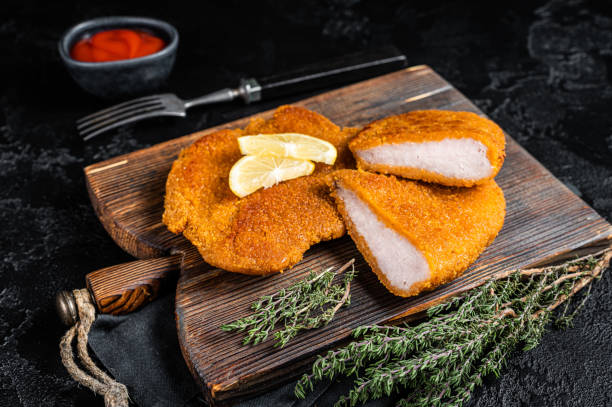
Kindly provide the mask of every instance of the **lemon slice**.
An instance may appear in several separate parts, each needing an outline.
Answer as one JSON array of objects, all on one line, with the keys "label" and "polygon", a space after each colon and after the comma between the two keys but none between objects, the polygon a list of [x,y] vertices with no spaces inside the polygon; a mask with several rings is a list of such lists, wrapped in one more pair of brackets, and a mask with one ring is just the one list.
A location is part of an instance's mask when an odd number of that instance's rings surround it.
[{"label": "lemon slice", "polygon": [[331,165],[335,162],[337,155],[336,149],[331,143],[315,137],[297,133],[284,133],[280,134],[263,134],[239,137],[238,141],[241,153],[245,155],[269,155],[279,157],[288,157],[308,160],[320,162]]},{"label": "lemon slice", "polygon": [[234,194],[241,198],[263,187],[267,188],[283,181],[311,174],[315,167],[313,163],[307,160],[284,157],[247,155],[238,160],[231,169],[229,175],[229,187]]}]

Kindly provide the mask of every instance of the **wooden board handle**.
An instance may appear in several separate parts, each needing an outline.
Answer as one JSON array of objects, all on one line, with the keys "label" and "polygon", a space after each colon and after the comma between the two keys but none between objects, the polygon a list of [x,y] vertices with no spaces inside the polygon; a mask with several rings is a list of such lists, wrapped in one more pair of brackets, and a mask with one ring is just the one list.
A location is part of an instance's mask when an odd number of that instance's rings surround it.
[{"label": "wooden board handle", "polygon": [[156,298],[164,281],[180,269],[183,254],[177,254],[168,257],[140,260],[104,268],[87,274],[85,278],[87,286],[100,313],[119,315],[130,313]]}]

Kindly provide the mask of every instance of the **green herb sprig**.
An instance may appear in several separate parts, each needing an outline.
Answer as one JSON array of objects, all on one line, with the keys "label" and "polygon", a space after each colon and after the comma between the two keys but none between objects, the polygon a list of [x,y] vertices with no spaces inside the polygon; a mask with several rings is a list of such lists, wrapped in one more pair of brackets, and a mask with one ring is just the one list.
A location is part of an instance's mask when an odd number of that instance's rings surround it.
[{"label": "green herb sprig", "polygon": [[469,400],[477,386],[481,385],[484,377],[492,373],[498,377],[511,352],[521,345],[525,351],[537,346],[556,308],[565,303],[564,311],[556,321],[564,325],[569,324],[586,299],[569,314],[569,299],[604,271],[612,256],[612,251],[608,250],[597,259],[589,256],[558,266],[509,272],[497,276],[483,285],[430,309],[427,320],[416,325],[390,326],[363,326],[353,332],[355,340],[346,346],[329,352],[315,361],[311,372],[300,379],[295,389],[297,398],[304,398],[307,391],[312,391],[314,382],[341,376],[355,376],[354,388],[336,404],[352,406],[402,390],[409,395],[398,403],[402,406],[460,406]]},{"label": "green herb sprig", "polygon": [[[255,345],[266,340],[270,333],[282,322],[282,329],[274,333],[275,346],[283,347],[302,330],[314,329],[328,324],[341,307],[350,305],[350,284],[356,273],[354,266],[354,258],[336,271],[331,267],[325,269],[318,274],[311,270],[307,279],[300,281],[286,289],[282,289],[274,294],[262,297],[250,307],[255,313],[231,323],[220,327],[225,331],[247,331],[242,344],[246,345],[250,343]],[[341,284],[333,284],[335,277],[344,272],[344,277]]]}]

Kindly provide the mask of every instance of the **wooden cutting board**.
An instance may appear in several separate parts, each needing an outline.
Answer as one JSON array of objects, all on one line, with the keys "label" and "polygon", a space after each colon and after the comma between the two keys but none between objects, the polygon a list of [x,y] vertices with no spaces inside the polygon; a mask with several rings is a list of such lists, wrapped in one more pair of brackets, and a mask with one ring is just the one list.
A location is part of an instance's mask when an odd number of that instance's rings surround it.
[{"label": "wooden cutting board", "polygon": [[[118,272],[109,269],[98,273],[104,279],[88,279],[89,290],[119,293],[96,302],[101,309],[141,303],[146,296],[157,290],[157,280],[166,270],[166,266],[182,258],[183,264],[176,291],[176,315],[178,335],[185,360],[207,399],[213,403],[224,402],[261,392],[299,375],[315,355],[346,340],[353,329],[361,325],[381,323],[403,315],[413,315],[450,296],[477,285],[497,272],[540,264],[596,250],[607,245],[612,237],[612,226],[568,189],[511,138],[507,136],[507,159],[496,180],[504,191],[507,202],[507,214],[504,227],[495,241],[462,277],[429,293],[408,299],[393,296],[379,283],[348,237],[319,244],[307,252],[303,261],[287,272],[269,277],[252,277],[210,269],[186,240],[167,231],[161,220],[166,175],[179,151],[203,135],[221,128],[245,126],[250,117],[86,167],[85,173],[92,202],[104,226],[119,245],[138,258],[158,258]],[[241,346],[242,334],[221,332],[220,325],[250,314],[249,305],[261,296],[272,293],[301,279],[313,268],[343,264],[354,257],[359,273],[352,287],[351,307],[342,308],[327,327],[303,333],[281,350],[274,348],[272,340],[249,348]],[[385,116],[418,109],[440,109],[470,111],[483,115],[472,103],[427,66],[416,66],[301,101],[296,104],[323,114],[339,125],[360,126]],[[256,116],[270,117],[271,111]]]}]

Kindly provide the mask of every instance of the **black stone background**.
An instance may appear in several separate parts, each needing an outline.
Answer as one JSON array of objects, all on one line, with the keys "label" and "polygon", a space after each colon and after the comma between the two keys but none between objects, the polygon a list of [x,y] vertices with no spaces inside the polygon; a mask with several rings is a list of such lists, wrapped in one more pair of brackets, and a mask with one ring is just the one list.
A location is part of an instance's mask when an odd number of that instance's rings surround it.
[{"label": "black stone background", "polygon": [[[89,164],[304,97],[300,96],[245,107],[235,104],[191,111],[187,120],[161,119],[116,131],[84,145],[75,133],[74,120],[108,104],[82,92],[71,80],[60,61],[56,44],[62,32],[77,21],[104,15],[146,15],[165,19],[179,28],[181,39],[177,63],[165,89],[189,98],[236,83],[242,76],[274,73],[339,54],[393,42],[406,53],[410,64],[429,64],[479,106],[558,177],[608,220],[612,220],[612,11],[606,2],[493,2],[475,7],[456,2],[425,1],[421,2],[333,0],[241,2],[237,1],[185,3],[168,1],[156,7],[146,2],[115,1],[62,3],[9,0],[0,5],[0,210],[1,240],[0,289],[0,404],[9,406],[102,405],[102,400],[74,383],[65,372],[58,355],[58,342],[64,330],[55,316],[52,297],[60,289],[83,287],[86,272],[131,260],[107,235],[91,209],[84,185],[82,168]],[[612,278],[610,271],[594,287],[585,309],[579,314],[572,329],[548,332],[538,349],[514,355],[500,379],[489,378],[470,404],[477,406],[612,406]]]}]

